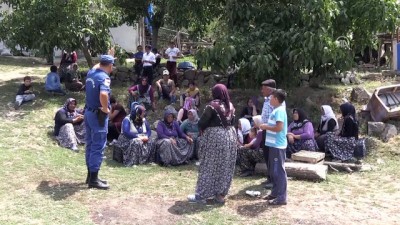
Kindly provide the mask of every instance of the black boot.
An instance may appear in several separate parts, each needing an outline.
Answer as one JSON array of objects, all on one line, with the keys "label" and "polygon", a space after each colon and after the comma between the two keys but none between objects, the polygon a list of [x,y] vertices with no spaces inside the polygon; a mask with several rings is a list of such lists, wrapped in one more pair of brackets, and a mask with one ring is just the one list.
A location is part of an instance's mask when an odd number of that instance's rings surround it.
[{"label": "black boot", "polygon": [[109,189],[109,187],[108,185],[103,183],[100,180],[99,182],[98,176],[98,172],[91,172],[90,175],[90,177],[88,185],[89,188],[93,188],[105,190]]},{"label": "black boot", "polygon": [[[90,172],[88,169],[87,177],[85,183],[88,184],[90,179]],[[102,180],[102,179],[98,177],[98,180],[103,183],[106,184],[108,183],[107,180]]]}]

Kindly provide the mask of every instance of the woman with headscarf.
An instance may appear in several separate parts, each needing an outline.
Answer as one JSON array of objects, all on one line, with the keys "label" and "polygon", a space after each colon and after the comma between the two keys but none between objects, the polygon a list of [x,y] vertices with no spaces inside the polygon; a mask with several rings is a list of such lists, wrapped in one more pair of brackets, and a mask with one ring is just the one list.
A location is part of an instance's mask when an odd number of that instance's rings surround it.
[{"label": "woman with headscarf", "polygon": [[128,167],[135,165],[144,164],[149,163],[154,161],[154,154],[152,146],[153,142],[150,138],[151,134],[151,130],[150,126],[148,122],[145,118],[145,113],[146,109],[142,106],[135,102],[131,106],[131,111],[130,115],[126,116],[122,122],[122,126],[121,133],[116,144],[116,146],[122,149],[123,155],[123,164]]},{"label": "woman with headscarf", "polygon": [[129,107],[132,102],[136,102],[142,105],[147,109],[145,110],[153,110],[154,112],[156,105],[155,107],[154,90],[149,82],[148,84],[148,78],[146,77],[142,77],[140,81],[140,84],[134,85],[129,88],[128,91],[130,95],[130,102]]},{"label": "woman with headscarf", "polygon": [[76,108],[77,104],[76,100],[72,98],[68,98],[63,107],[58,110],[56,114],[54,120],[55,118],[54,134],[56,138],[59,142],[62,147],[69,148],[74,151],[78,152],[78,144],[85,144],[85,126],[83,120],[84,118],[82,110],[77,110]]},{"label": "woman with headscarf", "polygon": [[322,105],[321,107],[321,111],[322,115],[321,116],[321,120],[316,133],[315,134],[315,138],[318,145],[320,151],[325,151],[325,144],[324,144],[326,137],[326,133],[331,132],[335,132],[339,129],[339,125],[335,115],[330,105]]},{"label": "woman with headscarf", "polygon": [[167,166],[172,165],[180,165],[188,162],[192,156],[194,147],[193,143],[193,139],[189,136],[182,132],[178,123],[175,119],[175,115],[176,111],[174,113],[171,109],[166,109],[164,113],[164,119],[158,123],[156,131],[157,131],[158,139],[155,144],[157,161],[162,164]]},{"label": "woman with headscarf", "polygon": [[188,114],[189,110],[194,109],[196,108],[195,103],[195,99],[190,97],[186,97],[188,98],[185,98],[185,102],[183,107],[178,111],[177,120],[180,124],[188,118]]},{"label": "woman with headscarf", "polygon": [[332,132],[327,133],[327,136],[325,142],[325,148],[326,152],[330,152],[334,160],[346,161],[352,159],[353,157],[354,150],[356,146],[356,142],[358,139],[359,129],[359,125],[356,119],[356,111],[354,106],[351,103],[347,102],[340,106],[341,113],[344,120],[342,128],[338,136]]},{"label": "woman with headscarf", "polygon": [[301,109],[296,108],[292,110],[293,116],[293,122],[289,124],[287,137],[288,139],[288,146],[286,150],[286,157],[291,159],[291,155],[302,150],[314,151],[318,150],[317,144],[314,138],[314,129],[312,123],[308,119],[306,113]]},{"label": "woman with headscarf", "polygon": [[265,162],[263,151],[261,145],[263,137],[262,135],[263,131],[259,127],[262,123],[262,119],[261,114],[252,118],[254,122],[254,127],[257,131],[256,137],[249,143],[243,146],[238,149],[238,163],[240,170],[240,176],[243,177],[252,176],[254,173],[256,164],[259,163]]},{"label": "woman with headscarf", "polygon": [[222,84],[217,84],[212,89],[212,95],[213,99],[205,108],[204,112],[199,121],[199,127],[202,133],[199,149],[200,155],[200,162],[198,179],[195,194],[189,195],[188,202],[204,203],[208,198],[214,198],[217,203],[224,204],[225,198],[229,191],[233,176],[235,167],[237,151],[237,136],[233,124],[235,112],[233,105],[230,101],[230,97],[227,88]]},{"label": "woman with headscarf", "polygon": [[248,98],[247,106],[243,108],[243,110],[241,113],[240,118],[244,118],[248,119],[251,125],[253,125],[253,121],[252,118],[253,116],[257,116],[260,112],[261,111],[257,109],[258,105],[258,100],[255,96],[249,99]]},{"label": "woman with headscarf", "polygon": [[249,136],[250,131],[251,127],[249,120],[244,118],[240,118],[238,122],[237,136],[238,140],[238,144],[241,146],[247,144],[251,141],[251,138]]},{"label": "woman with headscarf", "polygon": [[193,157],[197,159],[198,159],[198,153],[197,151],[198,145],[197,141],[199,136],[199,129],[198,124],[199,118],[196,110],[194,109],[190,109],[188,113],[188,119],[185,120],[180,126],[182,132],[193,139],[195,145],[194,148],[194,152]]}]

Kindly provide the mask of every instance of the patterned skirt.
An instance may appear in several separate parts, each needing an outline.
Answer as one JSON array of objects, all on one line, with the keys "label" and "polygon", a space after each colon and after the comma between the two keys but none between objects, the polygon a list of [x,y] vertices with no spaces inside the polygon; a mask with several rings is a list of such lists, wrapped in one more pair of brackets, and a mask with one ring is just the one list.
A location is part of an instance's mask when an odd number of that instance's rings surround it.
[{"label": "patterned skirt", "polygon": [[237,162],[239,166],[241,172],[250,171],[254,171],[255,169],[256,164],[259,163],[265,162],[264,156],[262,148],[253,149],[242,147],[238,149]]},{"label": "patterned skirt", "polygon": [[177,138],[179,139],[176,139],[177,144],[175,145],[172,143],[170,139],[159,139],[157,140],[155,145],[156,153],[159,158],[160,163],[167,166],[171,165],[175,166],[176,165],[180,165],[186,163],[192,158],[194,150],[194,144],[190,144],[186,141],[188,140]]},{"label": "patterned skirt", "polygon": [[228,194],[234,173],[237,153],[236,132],[233,127],[226,128],[220,127],[209,127],[204,132],[200,140],[199,153],[200,151],[200,161],[199,172],[196,190],[196,195],[203,199],[210,198],[219,195],[225,196]]},{"label": "patterned skirt", "polygon": [[149,163],[154,162],[155,154],[154,156],[153,145],[153,140],[151,139],[146,143],[137,138],[130,140],[123,135],[121,134],[118,139],[116,146],[120,147],[123,151],[123,163],[126,167],[130,167],[134,165],[146,164]]},{"label": "patterned skirt", "polygon": [[61,146],[67,148],[71,148],[75,145],[76,146],[79,144],[84,144],[85,142],[85,132],[86,134],[85,125],[83,121],[81,124],[77,125],[77,124],[73,125],[72,123],[68,123],[64,125],[60,128],[59,134],[56,138]]},{"label": "patterned skirt", "polygon": [[330,152],[332,155],[334,159],[338,159],[344,161],[349,160],[353,158],[354,150],[356,146],[356,139],[353,137],[343,137],[337,136],[334,132],[330,132],[326,134],[327,136],[325,142],[325,148],[326,152]]},{"label": "patterned skirt", "polygon": [[318,146],[316,141],[314,140],[316,139],[309,139],[305,140],[294,140],[296,141],[292,144],[288,144],[286,152],[287,157],[290,158],[291,156],[291,154],[298,152],[302,150],[313,151],[318,151]]}]

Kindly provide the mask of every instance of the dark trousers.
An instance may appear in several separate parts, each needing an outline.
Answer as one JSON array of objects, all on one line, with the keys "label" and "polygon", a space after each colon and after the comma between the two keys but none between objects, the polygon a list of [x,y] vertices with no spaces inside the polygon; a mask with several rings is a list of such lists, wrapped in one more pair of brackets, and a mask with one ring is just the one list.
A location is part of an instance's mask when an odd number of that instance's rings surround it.
[{"label": "dark trousers", "polygon": [[170,77],[175,83],[176,86],[178,86],[177,72],[176,69],[177,71],[177,63],[175,62],[167,61],[167,62],[166,66],[168,71],[169,71]]},{"label": "dark trousers", "polygon": [[275,196],[277,201],[282,202],[286,202],[287,198],[287,176],[286,171],[284,166],[286,153],[284,149],[280,149],[271,147],[269,147],[269,172],[271,179],[273,183],[273,187],[270,195]]},{"label": "dark trousers", "polygon": [[268,173],[267,174],[267,180],[271,182],[272,181],[269,174],[269,169],[270,171],[269,164],[269,147],[267,146],[265,146],[266,131],[263,131],[262,134],[262,138],[261,145],[263,150],[263,154],[265,161]]},{"label": "dark trousers", "polygon": [[118,129],[116,125],[117,124],[111,123],[109,123],[107,137],[108,140],[111,141],[115,139],[118,139],[120,132],[119,134]]},{"label": "dark trousers", "polygon": [[151,66],[146,66],[144,67],[143,68],[143,72],[142,76],[145,77],[147,77],[148,81],[148,85],[149,83],[151,86],[153,79],[153,67]]},{"label": "dark trousers", "polygon": [[134,67],[135,72],[138,77],[140,77],[142,73],[143,65],[141,62],[135,62]]}]

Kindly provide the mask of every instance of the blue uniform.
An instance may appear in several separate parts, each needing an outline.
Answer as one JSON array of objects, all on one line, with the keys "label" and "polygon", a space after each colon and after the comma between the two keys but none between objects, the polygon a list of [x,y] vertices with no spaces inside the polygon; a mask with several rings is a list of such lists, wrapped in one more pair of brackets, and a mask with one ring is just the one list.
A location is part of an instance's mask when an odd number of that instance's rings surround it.
[{"label": "blue uniform", "polygon": [[86,133],[86,162],[89,172],[98,172],[100,168],[102,162],[103,154],[106,144],[107,140],[108,126],[108,114],[105,119],[104,126],[100,126],[97,115],[97,110],[100,110],[101,106],[100,99],[100,92],[107,92],[110,96],[110,78],[104,70],[98,69],[93,69],[88,72],[86,83],[86,107],[84,121],[85,119]]}]

